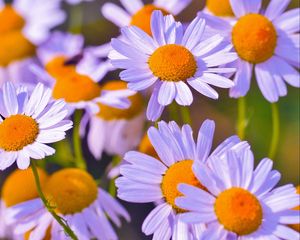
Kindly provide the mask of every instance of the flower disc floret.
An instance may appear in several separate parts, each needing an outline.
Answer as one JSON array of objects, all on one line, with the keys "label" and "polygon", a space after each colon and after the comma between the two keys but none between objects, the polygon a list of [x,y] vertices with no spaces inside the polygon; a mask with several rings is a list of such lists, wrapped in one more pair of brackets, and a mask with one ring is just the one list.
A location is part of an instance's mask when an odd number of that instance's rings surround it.
[{"label": "flower disc floret", "polygon": [[0,36],[1,34],[0,41],[0,66],[6,66],[15,61],[21,60],[27,57],[35,55],[35,47],[22,33],[22,28],[24,27],[25,23],[24,19],[9,5],[5,6],[0,12]]},{"label": "flower disc floret", "polygon": [[258,199],[253,194],[248,191],[241,188],[231,188],[221,193],[217,198],[215,204],[215,212],[219,222],[223,225],[226,230],[233,232],[241,236],[250,234],[254,232],[261,226],[263,218],[263,212],[262,207]]},{"label": "flower disc floret", "polygon": [[[36,187],[35,180],[31,169],[21,170],[17,169],[10,175],[8,177],[5,181],[2,190],[2,198],[7,208],[15,205],[38,197],[38,193]],[[42,169],[38,168],[38,172],[40,181],[42,188],[43,188],[48,178],[48,174]]]},{"label": "flower disc floret", "polygon": [[179,184],[183,183],[198,187],[202,189],[205,189],[195,176],[192,170],[193,160],[184,160],[179,162],[178,162],[170,166],[163,177],[161,188],[166,201],[168,203],[172,206],[174,210],[178,212],[178,213],[185,212],[185,210],[180,208],[175,205],[175,199],[180,196],[182,196],[182,195],[178,190],[177,188]]},{"label": "flower disc floret", "polygon": [[150,23],[151,17],[153,11],[158,10],[162,11],[163,15],[165,15],[169,14],[165,9],[157,7],[157,6],[151,4],[147,4],[149,5],[146,5],[134,14],[131,19],[130,25],[136,26],[140,28],[144,31],[150,35],[152,35],[151,31],[151,27]]},{"label": "flower disc floret", "polygon": [[[128,98],[131,104],[128,108],[124,109],[115,108],[104,104],[99,103],[100,112],[99,112],[97,116],[103,119],[108,121],[115,120],[127,119],[127,120],[131,119],[135,117],[142,112],[144,107],[143,103],[144,103],[142,95],[138,93],[137,93],[129,97],[128,97]],[[123,90],[127,89],[127,85],[125,82],[121,81],[110,81],[105,84],[102,88],[102,90],[108,91]]]},{"label": "flower disc floret", "polygon": [[98,191],[96,183],[90,174],[83,170],[77,169],[63,169],[53,174],[49,179],[45,187],[45,193],[50,203],[56,207],[56,211],[64,215],[79,213],[84,209],[88,207],[97,199]]},{"label": "flower disc floret", "polygon": [[30,117],[25,115],[18,114],[16,115],[12,115],[5,119],[0,125],[0,148],[6,151],[17,151],[21,150],[26,146],[32,144],[36,139],[39,133],[39,128],[38,124],[34,119]]},{"label": "flower disc floret", "polygon": [[64,56],[59,56],[49,61],[46,65],[46,69],[49,74],[54,77],[56,81],[53,90],[53,99],[63,99],[69,103],[76,103],[82,101],[89,101],[94,99],[100,96],[101,89],[99,85],[95,82],[87,75],[79,74],[76,70],[75,65],[66,64],[67,60]]},{"label": "flower disc floret", "polygon": [[248,62],[256,64],[259,63],[264,62],[272,57],[275,51],[277,43],[277,33],[275,28],[272,22],[262,15],[258,14],[247,14],[239,19],[233,28],[232,33],[232,39],[234,47],[240,58]]},{"label": "flower disc floret", "polygon": [[229,0],[207,0],[206,2],[206,6],[210,12],[214,14],[215,16],[224,17],[233,17],[234,15],[231,7],[230,2]]},{"label": "flower disc floret", "polygon": [[149,66],[154,75],[164,81],[172,81],[176,82],[181,81],[185,81],[194,76],[197,70],[197,63],[192,53],[188,49],[183,46],[175,44],[169,44],[159,47],[150,57],[148,63]]}]

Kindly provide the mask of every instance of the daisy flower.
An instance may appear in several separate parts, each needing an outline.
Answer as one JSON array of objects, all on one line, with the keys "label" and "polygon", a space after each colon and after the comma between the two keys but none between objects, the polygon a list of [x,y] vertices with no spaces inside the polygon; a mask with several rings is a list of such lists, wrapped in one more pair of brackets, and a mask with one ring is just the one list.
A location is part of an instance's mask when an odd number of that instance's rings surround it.
[{"label": "daisy flower", "polygon": [[105,18],[112,22],[119,27],[130,26],[134,26],[138,27],[151,36],[151,32],[150,21],[152,12],[156,10],[160,10],[165,15],[171,14],[175,17],[177,15],[191,3],[191,0],[154,0],[153,3],[144,5],[141,0],[131,0],[133,1],[119,0],[125,9],[124,10],[117,5],[112,3],[105,3],[102,8],[102,13]]},{"label": "daisy flower", "polygon": [[[98,113],[87,117],[89,118],[90,126],[87,137],[88,145],[91,152],[96,159],[100,159],[103,151],[111,155],[118,155],[123,156],[128,151],[136,147],[139,143],[141,138],[145,121],[144,104],[143,106],[144,100],[141,94],[137,93],[128,98],[130,102],[130,107],[126,109],[120,109],[108,106],[109,105],[100,104],[99,108],[102,110]],[[102,90],[110,91],[117,90],[127,89],[125,82],[118,80],[120,81],[109,81],[103,85]],[[81,126],[85,129],[86,129],[86,126]]]},{"label": "daisy flower", "polygon": [[235,85],[230,91],[230,96],[236,98],[246,95],[249,90],[252,76],[252,70],[254,70],[258,85],[264,97],[270,102],[274,102],[278,101],[279,97],[287,95],[287,83],[295,87],[300,87],[300,82],[299,73],[294,67],[299,68],[299,20],[299,9],[294,9],[284,12],[291,0],[272,0],[264,12],[261,8],[261,0],[249,1],[230,0],[230,3],[235,17],[228,20],[201,13],[199,15],[205,18],[209,26],[225,36],[231,41],[239,57],[234,66],[238,69],[234,78]]},{"label": "daisy flower", "polygon": [[63,22],[65,18],[65,14],[60,8],[60,0],[35,1],[33,5],[32,0],[13,0],[11,4],[7,4],[2,0],[0,0],[0,88],[4,81],[10,80],[15,82],[28,83],[33,84],[34,77],[30,71],[28,66],[32,63],[36,61],[35,55],[37,46],[47,39],[51,28]]},{"label": "daisy flower", "polygon": [[72,122],[68,120],[64,120],[68,113],[65,102],[62,100],[55,101],[51,99],[52,91],[46,88],[41,84],[37,85],[30,95],[25,88],[20,88],[16,89],[12,83],[6,82],[0,92],[0,171],[10,167],[16,160],[18,168],[23,169],[27,169],[30,163],[30,158],[38,159],[42,159],[46,156],[52,155],[56,152],[53,148],[46,145],[47,144],[59,141],[65,138],[65,132],[72,127]]},{"label": "daisy flower", "polygon": [[[37,191],[33,174],[31,169],[21,170],[17,169],[6,178],[3,184],[1,193],[0,206],[0,238],[17,239],[23,239],[23,236],[19,234],[13,234],[13,226],[8,225],[5,221],[6,211],[9,207],[16,205],[25,201],[31,200],[36,198],[39,196]],[[41,185],[43,188],[48,178],[47,173],[43,169],[37,168],[40,178]]]},{"label": "daisy flower", "polygon": [[121,108],[128,107],[129,104],[126,98],[133,93],[128,90],[116,91],[110,94],[108,91],[102,91],[100,86],[98,84],[112,67],[109,62],[102,62],[95,57],[92,53],[84,51],[83,46],[84,41],[82,36],[59,32],[54,32],[49,40],[39,47],[37,51],[38,56],[44,66],[44,69],[36,65],[32,66],[32,70],[42,81],[53,89],[53,98],[57,100],[61,98],[65,100],[71,112],[75,109],[81,109],[85,108],[94,113],[99,112],[99,103],[110,105]]},{"label": "daisy flower", "polygon": [[[43,190],[51,205],[55,206],[58,215],[65,219],[69,226],[80,240],[98,239],[105,240],[114,240],[118,239],[116,234],[109,221],[109,219],[120,228],[122,216],[129,222],[130,218],[126,210],[113,198],[106,192],[97,186],[95,181],[90,174],[83,170],[68,168],[59,171],[50,176]],[[48,228],[50,232],[51,239],[60,240],[66,239],[65,233],[61,227],[54,219],[44,206],[40,198],[36,199],[19,204],[7,209],[7,222],[13,224],[16,232],[24,233],[33,229],[29,237],[40,240],[44,238]]]},{"label": "daisy flower", "polygon": [[205,28],[205,21],[199,17],[194,19],[184,33],[181,23],[175,21],[171,15],[164,17],[160,11],[155,11],[152,16],[151,23],[153,38],[148,35],[137,27],[126,27],[121,30],[124,40],[117,39],[113,39],[111,44],[114,49],[110,54],[111,63],[118,68],[127,69],[120,73],[120,78],[128,83],[128,88],[137,91],[143,90],[153,85],[154,89],[148,105],[147,114],[148,119],[153,121],[159,118],[165,106],[171,104],[174,99],[179,105],[188,106],[193,102],[193,96],[188,84],[197,91],[206,96],[214,99],[218,99],[218,94],[209,84],[219,87],[228,88],[233,86],[233,82],[227,78],[217,74],[222,73],[235,72],[234,68],[219,68],[219,66],[236,60],[237,56],[235,53],[230,53],[231,45],[228,45],[223,48],[217,49],[223,41],[222,37],[217,35],[207,39],[202,38]]},{"label": "daisy flower", "polygon": [[272,169],[273,162],[269,159],[263,159],[254,171],[254,158],[249,146],[238,153],[231,149],[221,157],[213,156],[207,166],[200,162],[195,162],[193,166],[193,171],[198,180],[204,185],[205,190],[186,184],[180,184],[178,190],[186,196],[175,199],[175,203],[182,208],[188,211],[182,215],[183,221],[190,223],[207,224],[208,230],[215,237],[207,238],[220,240],[231,239],[245,240],[256,239],[285,239],[290,240],[299,239],[299,234],[284,224],[299,223],[299,212],[290,209],[299,204],[299,198],[294,187],[290,185],[274,188],[281,178],[280,172]]},{"label": "daisy flower", "polygon": [[[199,238],[205,226],[201,224],[192,225],[181,222],[181,216],[184,211],[175,204],[175,199],[181,194],[177,190],[177,185],[181,183],[187,183],[202,188],[202,184],[196,179],[192,171],[192,164],[197,161],[204,163],[208,161],[211,156],[218,155],[222,155],[227,149],[242,147],[245,143],[240,141],[238,137],[234,136],[227,139],[217,147],[217,149],[210,155],[212,145],[214,130],[214,121],[206,120],[199,130],[197,144],[194,142],[192,128],[188,125],[184,125],[181,130],[175,122],[166,123],[162,121],[158,123],[158,129],[152,127],[148,130],[148,134],[150,141],[158,155],[160,160],[148,155],[138,152],[132,151],[125,154],[124,161],[120,168],[121,176],[115,181],[118,188],[118,197],[126,201],[136,203],[161,202],[148,216],[145,220],[142,227],[143,232],[147,235],[153,234],[153,239],[191,239],[188,237],[195,236]],[[184,236],[186,238],[179,238]]]},{"label": "daisy flower", "polygon": [[229,18],[234,16],[230,3],[230,0],[221,0],[223,1],[215,0],[206,0],[206,4],[204,9],[202,10],[205,12],[214,15],[214,16],[225,17]]},{"label": "daisy flower", "polygon": [[[138,27],[150,35],[152,34],[151,29],[150,23],[152,11],[159,10],[165,15],[171,14],[175,16],[185,9],[191,2],[191,0],[155,0],[150,4],[145,4],[140,0],[134,0],[128,1],[124,0],[120,0],[121,3],[126,10],[113,3],[106,3],[102,6],[101,10],[102,14],[105,18],[113,23],[117,26],[121,28],[127,26],[134,26]],[[111,44],[105,44],[95,48],[96,52],[99,57],[106,57],[111,49]]]}]

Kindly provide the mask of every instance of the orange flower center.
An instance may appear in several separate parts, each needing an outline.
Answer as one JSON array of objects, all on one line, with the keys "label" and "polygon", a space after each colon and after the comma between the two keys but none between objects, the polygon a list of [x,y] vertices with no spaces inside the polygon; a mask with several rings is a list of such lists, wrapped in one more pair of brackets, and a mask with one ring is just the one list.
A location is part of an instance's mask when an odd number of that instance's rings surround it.
[{"label": "orange flower center", "polygon": [[193,160],[185,160],[172,164],[166,172],[163,178],[161,187],[162,189],[163,194],[167,203],[169,203],[177,213],[181,213],[185,212],[185,210],[180,208],[175,205],[175,199],[180,196],[182,196],[182,194],[177,190],[178,184],[185,183],[193,186],[198,187],[204,190],[205,188],[196,178],[192,170]]},{"label": "orange flower center", "polygon": [[0,12],[0,66],[6,66],[15,61],[23,59],[35,55],[35,46],[28,40],[23,36],[22,31],[23,26],[24,27],[25,23],[24,19],[9,5],[6,5]]},{"label": "orange flower center", "polygon": [[[13,172],[5,181],[2,190],[2,198],[6,206],[10,207],[23,202],[34,199],[39,197],[36,186],[33,174],[31,169],[23,170],[18,169]],[[43,188],[48,178],[47,173],[42,169],[38,168],[38,172],[41,184]]]},{"label": "orange flower center", "polygon": [[174,44],[170,44],[159,47],[150,57],[148,63],[150,69],[156,77],[160,78],[163,81],[172,81],[176,82],[181,81],[185,81],[191,77],[196,73],[197,68],[197,64],[195,59],[192,53],[187,49],[183,46]]},{"label": "orange flower center", "polygon": [[233,28],[232,33],[232,39],[234,47],[240,58],[248,62],[257,64],[265,61],[272,57],[274,53],[277,43],[277,33],[273,24],[265,17],[259,14],[249,14],[240,18],[237,22]]},{"label": "orange flower center", "polygon": [[132,16],[130,25],[133,25],[138,27],[150,35],[152,35],[151,28],[151,16],[153,11],[158,10],[162,11],[163,15],[168,15],[169,13],[165,10],[161,8],[155,6],[151,4],[147,4],[149,5],[146,5],[137,12]]},{"label": "orange flower center", "polygon": [[13,115],[5,119],[0,125],[0,148],[6,151],[17,151],[21,150],[26,146],[32,144],[36,139],[38,135],[39,131],[39,127],[37,122],[32,118],[28,116],[17,114],[18,115]]},{"label": "orange flower center", "polygon": [[83,170],[77,169],[70,169],[64,169],[57,172],[52,175],[45,186],[45,193],[47,198],[50,202],[56,209],[56,211],[64,215],[79,213],[84,209],[88,207],[97,199],[98,191],[96,183],[90,174]]},{"label": "orange flower center", "polygon": [[206,3],[206,5],[209,11],[213,13],[215,16],[224,17],[233,17],[234,15],[231,7],[230,2],[229,0],[207,0]]},{"label": "orange flower center", "polygon": [[[99,105],[100,109],[100,112],[96,115],[99,117],[103,119],[108,121],[126,119],[128,120],[133,118],[140,114],[143,110],[144,107],[143,103],[144,103],[142,95],[138,93],[134,94],[128,98],[131,103],[130,107],[126,109],[121,109],[108,106],[100,103]],[[112,81],[108,82],[103,86],[102,90],[106,90],[110,91],[117,90],[122,90],[127,89],[127,84],[124,82],[119,80],[117,81]]]},{"label": "orange flower center", "polygon": [[53,99],[63,99],[69,103],[73,103],[83,101],[89,101],[95,98],[100,96],[101,89],[99,85],[95,82],[88,76],[77,73],[74,65],[70,65],[66,64],[66,58],[62,56],[59,56],[47,63],[45,67],[48,73],[56,79],[56,82],[53,89]]},{"label": "orange flower center", "polygon": [[227,230],[235,233],[241,236],[250,234],[256,231],[260,226],[262,222],[263,216],[262,206],[258,200],[253,194],[248,191],[241,188],[231,188],[221,193],[217,198],[215,204],[215,212],[219,221],[224,227]]}]

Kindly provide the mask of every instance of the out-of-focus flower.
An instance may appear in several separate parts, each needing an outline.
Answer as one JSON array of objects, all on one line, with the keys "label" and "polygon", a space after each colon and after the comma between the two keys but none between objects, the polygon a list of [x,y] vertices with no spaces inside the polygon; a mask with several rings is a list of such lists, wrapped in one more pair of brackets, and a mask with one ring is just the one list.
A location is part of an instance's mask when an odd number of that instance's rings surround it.
[{"label": "out-of-focus flower", "polygon": [[142,30],[150,35],[152,34],[150,25],[150,21],[152,12],[156,10],[160,10],[165,15],[171,14],[175,16],[181,12],[185,8],[190,4],[191,0],[154,0],[152,4],[146,4],[145,6],[141,0],[133,0],[129,1],[125,0],[121,0],[122,4],[126,10],[126,11],[121,8],[115,4],[111,3],[105,3],[101,10],[104,17],[111,21],[116,25],[120,27],[129,26],[135,26],[141,28]]},{"label": "out-of-focus flower", "polygon": [[128,107],[129,103],[126,98],[133,93],[128,90],[116,91],[112,94],[108,91],[102,91],[100,86],[98,84],[112,67],[109,62],[102,62],[89,52],[85,52],[83,48],[83,37],[80,35],[75,35],[67,33],[58,32],[54,32],[49,40],[38,49],[38,55],[45,68],[45,70],[37,66],[32,66],[32,69],[39,77],[43,81],[53,89],[53,99],[64,99],[70,108],[70,112],[75,109],[81,109],[85,108],[91,112],[96,113],[99,111],[99,103],[105,105],[109,105],[121,108]]},{"label": "out-of-focus flower", "polygon": [[238,153],[232,150],[227,151],[222,157],[215,156],[211,158],[207,165],[200,162],[195,162],[193,166],[193,172],[197,178],[205,188],[205,190],[186,184],[180,184],[178,188],[181,193],[186,196],[175,199],[175,203],[182,208],[188,211],[182,215],[182,220],[188,223],[199,224],[207,224],[208,228],[205,239],[217,239],[222,240],[231,239],[246,240],[263,238],[268,239],[284,239],[291,240],[299,238],[299,233],[284,225],[290,223],[299,223],[299,212],[290,209],[296,206],[299,202],[299,198],[294,187],[290,185],[274,188],[281,178],[280,172],[272,169],[273,162],[269,159],[263,159],[254,171],[254,158],[249,146]]},{"label": "out-of-focus flower", "polygon": [[138,150],[140,152],[155,158],[158,159],[159,159],[159,158],[156,151],[155,150],[152,144],[151,143],[147,133],[145,133],[139,145]]},{"label": "out-of-focus flower", "polygon": [[0,170],[4,170],[10,166],[16,161],[19,169],[27,169],[30,163],[30,158],[38,159],[42,159],[46,156],[54,154],[55,150],[45,144],[56,142],[65,138],[66,131],[72,127],[72,122],[68,120],[64,120],[68,113],[65,102],[61,100],[54,101],[51,99],[52,91],[46,88],[41,84],[37,85],[30,95],[25,88],[21,88],[16,89],[12,83],[6,82],[0,92]]},{"label": "out-of-focus flower", "polygon": [[0,0],[0,87],[4,81],[11,81],[21,83],[24,85],[26,83],[33,83],[34,76],[29,69],[29,65],[36,62],[35,54],[37,46],[48,38],[50,29],[64,21],[65,15],[63,11],[59,8],[60,6],[61,0],[52,0],[36,1],[32,2],[32,0],[15,0],[10,4],[5,4],[3,0]]},{"label": "out-of-focus flower", "polygon": [[153,85],[154,89],[147,110],[147,118],[153,121],[159,118],[165,106],[170,104],[175,100],[179,105],[188,106],[193,102],[193,96],[188,84],[197,91],[206,96],[214,99],[218,99],[218,93],[209,85],[225,88],[233,87],[233,82],[227,78],[218,74],[234,72],[235,68],[219,68],[219,66],[236,60],[237,55],[230,52],[232,46],[228,45],[224,47],[219,47],[223,40],[221,36],[216,35],[208,39],[201,39],[205,28],[205,21],[199,17],[195,18],[184,32],[181,23],[175,21],[171,15],[164,17],[160,11],[155,11],[152,16],[152,20],[151,24],[153,36],[153,39],[137,27],[125,27],[121,30],[124,40],[112,39],[112,46],[114,50],[110,52],[109,56],[113,65],[118,68],[127,69],[120,73],[120,78],[128,83],[128,88],[137,91],[146,89]]},{"label": "out-of-focus flower", "polygon": [[[16,170],[10,175],[7,178],[4,182],[1,193],[0,208],[0,238],[17,239],[23,239],[21,234],[15,233],[14,235],[14,230],[13,226],[7,225],[5,221],[6,211],[7,207],[10,207],[26,201],[34,199],[38,197],[38,191],[37,193],[34,177],[31,169],[21,170]],[[43,169],[37,168],[39,174],[41,186],[44,187],[45,182],[47,181],[48,177],[47,173]]]},{"label": "out-of-focus flower", "polygon": [[[101,9],[101,11],[104,17],[119,27],[130,26],[135,26],[141,28],[145,32],[150,35],[152,34],[151,29],[150,23],[152,11],[159,10],[165,15],[171,14],[174,16],[176,16],[190,4],[191,0],[154,0],[152,4],[146,4],[145,6],[141,0],[120,0],[121,4],[123,5],[126,10],[121,8],[117,5],[113,3],[105,3]],[[111,49],[111,44],[104,44],[94,49],[97,56],[102,57],[106,57]]]},{"label": "out-of-focus flower", "polygon": [[296,87],[300,87],[300,80],[299,73],[294,67],[299,68],[299,24],[300,18],[299,9],[293,9],[283,13],[291,0],[286,0],[280,1],[276,0],[272,0],[264,12],[262,14],[261,5],[261,0],[253,1],[249,2],[236,0],[230,0],[231,5],[235,18],[224,19],[203,13],[198,14],[205,18],[209,27],[214,29],[219,33],[231,41],[239,57],[235,63],[229,65],[238,68],[234,78],[235,85],[230,91],[230,96],[236,98],[246,95],[249,90],[252,76],[252,70],[254,69],[258,85],[264,97],[270,102],[274,102],[278,101],[279,97],[287,95],[287,90],[286,83]]},{"label": "out-of-focus flower", "polygon": [[223,154],[228,149],[234,148],[238,149],[243,147],[246,143],[240,141],[238,137],[234,136],[229,138],[219,145],[215,151],[211,154],[211,150],[214,131],[214,122],[208,120],[204,122],[199,131],[197,144],[194,142],[192,128],[188,125],[184,125],[181,130],[175,122],[166,123],[162,121],[158,123],[158,129],[152,127],[148,130],[148,134],[150,141],[158,155],[160,160],[139,152],[132,151],[125,154],[124,163],[120,168],[121,176],[115,181],[118,188],[118,197],[126,201],[138,203],[157,202],[161,201],[145,220],[142,227],[143,232],[147,235],[154,234],[154,239],[181,239],[180,236],[184,236],[187,238],[193,236],[198,240],[206,226],[199,224],[186,224],[181,221],[181,216],[184,211],[175,204],[175,200],[180,194],[177,188],[178,184],[185,183],[201,188],[204,186],[196,179],[192,170],[193,163],[198,161],[204,163],[208,162],[211,156],[218,156]]},{"label": "out-of-focus flower", "polygon": [[205,9],[203,11],[207,12],[213,15],[221,17],[233,17],[234,15],[230,4],[230,0],[221,0],[223,1],[215,0],[207,0]]},{"label": "out-of-focus flower", "polygon": [[[50,176],[44,188],[44,192],[51,204],[56,207],[56,213],[66,220],[69,226],[80,240],[98,239],[109,240],[118,238],[109,221],[110,220],[119,227],[121,224],[121,217],[124,217],[128,222],[130,218],[126,210],[114,199],[106,192],[98,187],[92,176],[85,171],[78,169],[63,169]],[[43,239],[47,233],[47,230],[50,229],[51,239],[60,240],[65,240],[66,236],[62,228],[53,218],[44,206],[41,199],[35,199],[14,206],[7,209],[7,213],[6,218],[8,223],[14,224],[15,230],[24,233],[31,230],[30,237],[34,239]],[[26,220],[28,224],[25,226],[21,223]]]},{"label": "out-of-focus flower", "polygon": [[[89,148],[96,159],[100,159],[104,150],[107,154],[123,156],[127,151],[132,150],[139,144],[142,134],[145,121],[144,102],[143,96],[137,93],[128,98],[130,102],[130,107],[126,109],[121,109],[115,108],[102,104],[100,106],[101,111],[95,115],[89,116],[90,120],[90,126],[87,139]],[[126,83],[122,81],[111,81],[104,84],[102,90],[105,90],[109,91],[126,89]]]}]

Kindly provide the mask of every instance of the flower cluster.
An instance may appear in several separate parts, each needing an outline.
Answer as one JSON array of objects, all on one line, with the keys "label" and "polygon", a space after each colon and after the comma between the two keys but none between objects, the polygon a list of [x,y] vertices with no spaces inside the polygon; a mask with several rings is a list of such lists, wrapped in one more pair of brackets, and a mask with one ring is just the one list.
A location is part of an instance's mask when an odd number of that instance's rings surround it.
[{"label": "flower cluster", "polygon": [[[9,2],[0,0],[0,239],[59,240],[100,240],[141,239],[151,235],[153,240],[206,240],[299,239],[300,205],[299,189],[292,184],[278,185],[282,178],[280,172],[273,169],[273,161],[279,145],[279,110],[276,103],[288,93],[287,84],[299,89],[300,43],[300,9],[289,7],[291,0],[247,0],[205,0],[203,9],[199,7],[189,21],[182,21],[182,13],[193,6],[193,0],[155,0],[147,4],[139,0],[120,0],[122,6],[105,0],[100,10],[102,16],[117,26],[120,33],[112,38],[110,42],[92,46],[86,31],[90,26],[84,17],[83,6],[98,5],[91,0],[13,0]],[[254,151],[245,137],[245,131],[250,121],[245,100],[253,78],[256,82],[265,101],[270,103],[272,111],[272,136],[268,158],[255,162]],[[229,98],[237,100],[238,107],[237,132],[216,145],[215,121],[207,118],[216,115],[198,101],[214,100],[217,106],[224,91],[228,91]],[[133,228],[142,230],[143,236],[128,235],[127,224],[139,214],[127,211],[120,200],[135,204],[135,209],[142,203],[151,203],[152,209],[141,223],[131,223]],[[126,220],[125,231],[116,229],[121,227]],[[201,125],[198,116],[205,119]],[[195,128],[199,132],[195,139]]]}]

